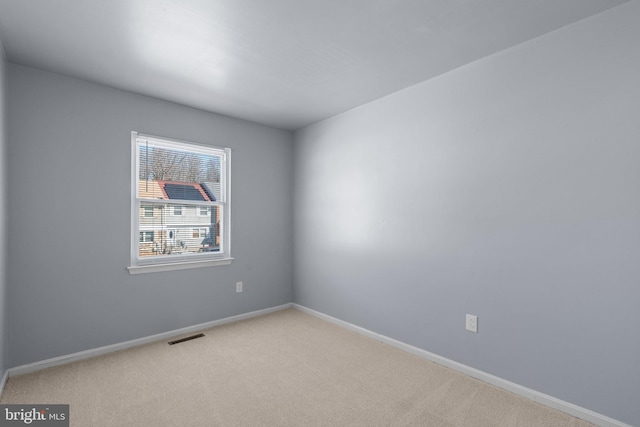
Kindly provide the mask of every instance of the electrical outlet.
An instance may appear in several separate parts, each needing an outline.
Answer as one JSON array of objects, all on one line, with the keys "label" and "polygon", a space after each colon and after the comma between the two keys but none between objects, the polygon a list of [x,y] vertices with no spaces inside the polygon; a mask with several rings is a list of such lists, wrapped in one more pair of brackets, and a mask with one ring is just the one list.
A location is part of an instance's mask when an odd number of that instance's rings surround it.
[{"label": "electrical outlet", "polygon": [[478,331],[478,319],[476,315],[474,315],[466,314],[466,330],[472,332],[477,333]]},{"label": "electrical outlet", "polygon": [[236,282],[236,293],[242,293],[243,291],[243,282]]}]

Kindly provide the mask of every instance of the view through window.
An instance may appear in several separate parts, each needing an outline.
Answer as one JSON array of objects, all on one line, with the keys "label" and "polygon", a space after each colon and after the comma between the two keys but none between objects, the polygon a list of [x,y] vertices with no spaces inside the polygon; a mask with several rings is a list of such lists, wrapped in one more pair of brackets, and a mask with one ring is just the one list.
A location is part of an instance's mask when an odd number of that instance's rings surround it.
[{"label": "view through window", "polygon": [[135,194],[132,223],[133,227],[132,257],[135,264],[176,262],[213,258],[223,258],[228,255],[228,228],[226,223],[228,212],[228,195],[227,178],[229,150],[142,135],[134,132],[132,138],[134,157],[134,181],[132,185]]}]

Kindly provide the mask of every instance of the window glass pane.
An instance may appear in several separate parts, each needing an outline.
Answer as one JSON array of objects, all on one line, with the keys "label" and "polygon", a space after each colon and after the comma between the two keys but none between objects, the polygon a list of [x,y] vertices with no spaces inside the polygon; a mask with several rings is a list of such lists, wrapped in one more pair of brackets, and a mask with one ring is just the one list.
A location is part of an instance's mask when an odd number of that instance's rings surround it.
[{"label": "window glass pane", "polygon": [[220,187],[223,161],[223,155],[207,154],[202,153],[203,148],[193,152],[186,149],[173,148],[169,145],[145,140],[138,140],[138,147],[139,163],[138,167],[139,177],[138,197],[143,198],[173,200],[220,201],[221,197]]},{"label": "window glass pane", "polygon": [[[144,215],[145,209],[141,210],[139,221],[140,232],[139,257],[180,255],[220,251],[221,237],[219,232],[221,217],[221,209],[217,206],[213,206],[208,210],[207,215],[199,215],[199,206],[178,206],[168,203],[159,202],[152,205],[155,214],[152,218]],[[182,208],[183,215],[174,215],[175,208]]]},{"label": "window glass pane", "polygon": [[[132,185],[136,188],[134,204],[133,214],[137,228],[134,232],[132,264],[147,258],[140,264],[170,263],[174,261],[164,257],[174,257],[175,262],[182,262],[186,256],[200,259],[221,258],[228,254],[226,241],[229,230],[223,219],[227,211],[226,194],[229,190],[227,181],[230,150],[142,135],[132,132],[132,142],[136,159]],[[136,242],[135,234],[140,234]]]}]

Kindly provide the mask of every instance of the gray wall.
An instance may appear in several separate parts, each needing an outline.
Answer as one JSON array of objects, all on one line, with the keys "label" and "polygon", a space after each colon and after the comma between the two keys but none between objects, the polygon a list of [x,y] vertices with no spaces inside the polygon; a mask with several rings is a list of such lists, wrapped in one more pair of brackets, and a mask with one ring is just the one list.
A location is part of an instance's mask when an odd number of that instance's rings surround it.
[{"label": "gray wall", "polygon": [[0,240],[0,378],[8,367],[7,360],[7,347],[6,343],[7,331],[7,315],[6,280],[7,276],[6,265],[6,248],[7,244],[6,233],[7,229],[6,224],[7,195],[6,192],[6,180],[7,176],[6,167],[7,126],[6,118],[7,112],[6,107],[7,103],[6,86],[7,64],[3,47],[0,40],[0,236],[3,236]]},{"label": "gray wall", "polygon": [[[292,297],[292,133],[205,112],[45,72],[10,64],[8,68],[9,175],[8,238],[9,321],[10,366],[15,366],[158,333],[290,302]],[[130,276],[126,270],[130,257],[130,134],[131,130],[232,148],[232,265],[217,267]],[[235,281],[245,282],[245,293],[235,294]]]},{"label": "gray wall", "polygon": [[[640,361],[640,259],[640,119],[640,5],[636,1],[303,129],[295,133],[294,238],[294,301],[298,303],[525,386],[635,425],[640,425]],[[479,315],[479,334],[464,331],[465,312]]]}]

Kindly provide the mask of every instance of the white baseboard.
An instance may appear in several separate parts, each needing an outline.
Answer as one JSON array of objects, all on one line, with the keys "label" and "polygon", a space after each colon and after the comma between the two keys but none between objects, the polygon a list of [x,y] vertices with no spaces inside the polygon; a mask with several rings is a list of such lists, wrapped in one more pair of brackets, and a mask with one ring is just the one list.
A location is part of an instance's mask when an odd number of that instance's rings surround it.
[{"label": "white baseboard", "polygon": [[2,388],[7,376],[11,377],[25,374],[60,365],[90,358],[137,346],[163,340],[181,335],[198,331],[221,325],[235,322],[290,308],[292,304],[288,303],[282,305],[233,316],[187,327],[128,341],[61,356],[44,360],[11,368],[6,372],[3,378]]},{"label": "white baseboard", "polygon": [[198,331],[263,315],[293,307],[299,310],[361,334],[417,356],[436,363],[544,405],[600,426],[605,427],[631,427],[629,425],[595,412],[520,385],[416,347],[366,329],[295,303],[288,303],[282,305],[229,317],[158,334],[115,344],[57,357],[12,368],[5,371],[0,381],[0,395],[2,394],[8,378],[109,353]]},{"label": "white baseboard", "polygon": [[454,370],[536,402],[600,426],[605,427],[631,427],[629,425],[595,412],[531,389],[457,362],[408,344],[352,324],[298,304],[292,303],[293,307],[299,310],[361,334],[404,351]]},{"label": "white baseboard", "polygon": [[9,371],[7,370],[5,370],[0,381],[0,396],[2,396],[7,381],[9,376]]}]

